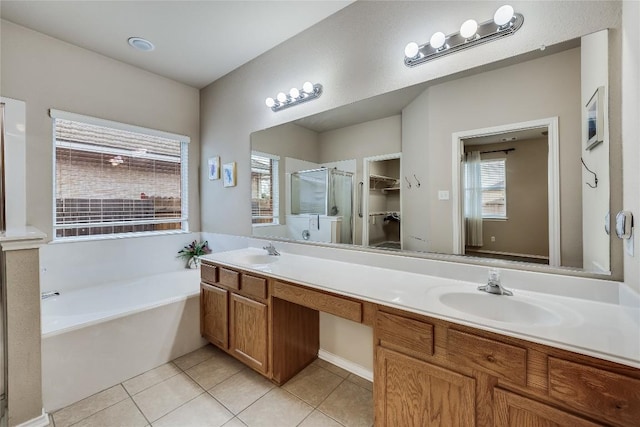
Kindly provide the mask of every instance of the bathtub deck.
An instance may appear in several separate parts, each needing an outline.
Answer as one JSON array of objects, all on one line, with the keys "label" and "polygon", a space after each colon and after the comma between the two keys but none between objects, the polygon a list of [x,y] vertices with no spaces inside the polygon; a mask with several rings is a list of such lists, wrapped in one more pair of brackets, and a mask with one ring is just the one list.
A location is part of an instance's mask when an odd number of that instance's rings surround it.
[{"label": "bathtub deck", "polygon": [[303,426],[320,425],[329,427],[334,426],[373,425],[372,383],[319,359],[282,387],[278,387],[209,344],[199,349],[58,411],[52,414],[56,427],[101,425],[154,426],[204,425],[213,426],[296,425]]}]

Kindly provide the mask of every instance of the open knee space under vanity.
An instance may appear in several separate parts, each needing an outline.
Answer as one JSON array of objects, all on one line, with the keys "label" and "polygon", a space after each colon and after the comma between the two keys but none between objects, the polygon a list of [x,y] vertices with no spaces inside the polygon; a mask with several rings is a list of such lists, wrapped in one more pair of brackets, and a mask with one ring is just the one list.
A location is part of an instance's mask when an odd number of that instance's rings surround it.
[{"label": "open knee space under vanity", "polygon": [[222,350],[278,385],[284,384],[317,358],[319,346],[319,312],[324,312],[373,327],[374,369],[373,402],[376,426],[471,426],[555,425],[586,426],[604,425],[633,426],[640,418],[640,369],[524,339],[522,334],[484,330],[463,322],[457,322],[340,292],[301,280],[297,277],[285,277],[282,269],[255,269],[235,264],[223,256],[208,256],[202,264],[201,301],[201,334]]}]

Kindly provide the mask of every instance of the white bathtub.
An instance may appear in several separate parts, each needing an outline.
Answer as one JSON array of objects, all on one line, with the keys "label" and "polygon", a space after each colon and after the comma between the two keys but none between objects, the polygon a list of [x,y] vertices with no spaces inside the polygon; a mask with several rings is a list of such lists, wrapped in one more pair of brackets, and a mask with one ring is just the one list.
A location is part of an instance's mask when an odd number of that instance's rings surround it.
[{"label": "white bathtub", "polygon": [[206,343],[199,335],[199,270],[184,270],[67,291],[62,291],[60,295],[42,301],[42,356],[44,408],[48,411],[54,411],[164,363],[200,347]]}]

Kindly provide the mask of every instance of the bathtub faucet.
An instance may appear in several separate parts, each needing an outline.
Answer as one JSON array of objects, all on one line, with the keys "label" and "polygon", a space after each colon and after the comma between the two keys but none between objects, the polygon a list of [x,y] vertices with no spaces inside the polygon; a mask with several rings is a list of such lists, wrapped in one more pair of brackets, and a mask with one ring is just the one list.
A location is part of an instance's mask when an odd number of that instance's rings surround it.
[{"label": "bathtub faucet", "polygon": [[269,255],[277,256],[281,254],[277,251],[272,242],[269,242],[269,245],[262,248],[264,249],[268,252],[268,256]]},{"label": "bathtub faucet", "polygon": [[59,296],[61,294],[57,291],[49,291],[47,292],[42,292],[41,295],[41,299],[44,300],[55,296]]}]

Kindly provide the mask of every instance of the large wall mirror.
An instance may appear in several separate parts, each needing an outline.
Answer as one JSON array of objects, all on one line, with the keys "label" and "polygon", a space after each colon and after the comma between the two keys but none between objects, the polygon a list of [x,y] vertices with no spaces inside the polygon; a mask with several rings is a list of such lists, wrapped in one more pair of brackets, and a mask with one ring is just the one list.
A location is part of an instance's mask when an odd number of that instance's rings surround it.
[{"label": "large wall mirror", "polygon": [[[414,254],[449,254],[454,259],[531,268],[548,268],[605,275],[611,274],[610,237],[605,227],[610,207],[608,120],[608,36],[606,30],[585,37],[465,73],[410,87],[257,132],[251,135],[252,223],[254,236],[346,245]],[[589,109],[595,95],[603,121],[598,123],[601,141],[590,140]]]}]

